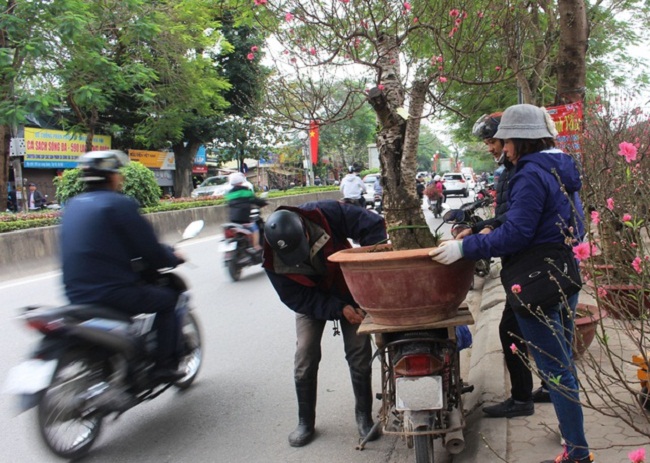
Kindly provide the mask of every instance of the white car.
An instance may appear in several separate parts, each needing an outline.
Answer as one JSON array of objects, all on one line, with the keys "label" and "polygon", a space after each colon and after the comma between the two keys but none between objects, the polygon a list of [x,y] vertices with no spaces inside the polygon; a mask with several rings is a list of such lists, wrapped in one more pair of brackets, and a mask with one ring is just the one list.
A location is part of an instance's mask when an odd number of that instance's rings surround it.
[{"label": "white car", "polygon": [[472,175],[471,174],[463,173],[463,175],[467,182],[469,190],[475,190],[476,186],[476,182],[474,180]]},{"label": "white car", "polygon": [[456,195],[461,195],[464,197],[469,197],[469,187],[467,181],[462,173],[445,173],[442,178],[445,196]]},{"label": "white car", "polygon": [[[191,193],[191,198],[209,197],[220,197],[224,195],[232,188],[229,182],[227,175],[220,175],[218,176],[208,177],[195,189]],[[243,184],[253,191],[254,187],[250,182],[247,181]]]},{"label": "white car", "polygon": [[374,185],[375,181],[379,176],[379,174],[367,174],[362,178],[366,188],[366,192],[363,196],[365,199],[367,205],[374,207]]}]

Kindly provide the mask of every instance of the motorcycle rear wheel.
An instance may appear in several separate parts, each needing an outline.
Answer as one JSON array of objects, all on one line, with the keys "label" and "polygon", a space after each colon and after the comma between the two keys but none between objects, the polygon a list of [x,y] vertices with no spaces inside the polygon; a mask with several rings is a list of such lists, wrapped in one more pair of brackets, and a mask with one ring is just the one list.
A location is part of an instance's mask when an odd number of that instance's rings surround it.
[{"label": "motorcycle rear wheel", "polygon": [[185,317],[182,329],[182,335],[183,355],[180,360],[179,368],[185,372],[185,376],[173,384],[179,389],[184,390],[190,387],[197,376],[202,364],[202,359],[203,355],[200,329],[197,320],[191,312],[188,312]]},{"label": "motorcycle rear wheel", "polygon": [[430,435],[415,435],[414,438],[414,443],[416,459],[416,463],[434,463],[433,442],[433,437]]},{"label": "motorcycle rear wheel", "polygon": [[37,415],[40,434],[48,448],[58,456],[68,459],[78,459],[87,453],[99,435],[104,415],[97,411],[88,413],[84,408],[87,402],[84,398],[91,387],[104,381],[104,373],[102,364],[90,358],[87,354],[80,350],[72,350],[65,353],[60,360],[51,384],[44,392],[38,406]]},{"label": "motorcycle rear wheel", "polygon": [[228,271],[231,278],[234,282],[239,281],[241,276],[242,268],[239,263],[240,258],[240,252],[241,251],[237,250],[234,255],[232,259],[227,263]]}]

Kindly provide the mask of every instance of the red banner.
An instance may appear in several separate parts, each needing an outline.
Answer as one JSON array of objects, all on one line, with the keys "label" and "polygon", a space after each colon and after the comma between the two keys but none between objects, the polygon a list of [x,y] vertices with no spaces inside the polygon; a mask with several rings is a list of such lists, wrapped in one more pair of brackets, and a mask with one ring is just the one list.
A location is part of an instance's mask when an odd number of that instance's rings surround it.
[{"label": "red banner", "polygon": [[313,165],[317,164],[318,158],[318,153],[319,131],[319,126],[318,121],[311,120],[310,123],[309,129],[310,145],[311,161]]},{"label": "red banner", "polygon": [[582,102],[578,102],[555,107],[546,108],[555,124],[558,135],[556,138],[556,147],[567,153],[580,156],[581,154],[581,143],[580,139],[582,131],[583,115],[583,107]]}]

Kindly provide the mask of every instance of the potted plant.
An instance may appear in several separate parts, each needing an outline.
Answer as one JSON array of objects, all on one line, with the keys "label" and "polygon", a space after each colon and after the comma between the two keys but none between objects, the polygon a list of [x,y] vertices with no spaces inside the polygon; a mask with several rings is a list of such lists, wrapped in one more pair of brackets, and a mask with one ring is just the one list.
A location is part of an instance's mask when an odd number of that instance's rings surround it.
[{"label": "potted plant", "polygon": [[585,128],[582,146],[583,184],[582,199],[589,214],[587,218],[588,232],[587,250],[582,257],[581,266],[584,278],[598,305],[609,313],[613,318],[634,319],[647,316],[650,309],[650,290],[647,283],[648,255],[648,240],[647,199],[650,195],[650,158],[648,150],[648,119],[639,108],[627,108],[623,99],[619,104],[604,105],[597,101],[595,105],[589,106],[585,114]]},{"label": "potted plant", "polygon": [[576,309],[576,313],[574,321],[574,329],[573,352],[574,358],[578,358],[582,356],[592,343],[595,337],[597,327],[601,319],[607,316],[606,312],[596,305],[591,304],[579,303]]}]

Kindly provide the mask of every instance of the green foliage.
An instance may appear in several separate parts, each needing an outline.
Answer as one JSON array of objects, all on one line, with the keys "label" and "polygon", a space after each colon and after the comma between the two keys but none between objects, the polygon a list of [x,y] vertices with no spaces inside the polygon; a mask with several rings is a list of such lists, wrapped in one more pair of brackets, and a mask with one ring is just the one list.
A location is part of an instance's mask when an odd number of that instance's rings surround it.
[{"label": "green foliage", "polygon": [[63,205],[71,198],[83,192],[85,188],[85,184],[81,179],[81,169],[66,169],[61,176],[54,178],[54,185],[56,188],[56,197],[59,204]]},{"label": "green foliage", "polygon": [[[121,169],[124,179],[123,188],[123,192],[127,195],[135,198],[142,207],[150,207],[158,205],[161,192],[154,175],[153,172],[141,164],[136,162],[131,162],[125,167]],[[54,184],[56,188],[56,197],[60,204],[64,204],[71,198],[83,192],[85,188],[85,184],[81,179],[81,169],[68,169],[63,172],[63,175],[54,179]]]},{"label": "green foliage", "polygon": [[154,175],[152,171],[140,163],[136,162],[131,162],[121,170],[124,178],[123,193],[136,199],[141,207],[149,207],[156,206],[159,202],[161,191],[157,183]]}]

